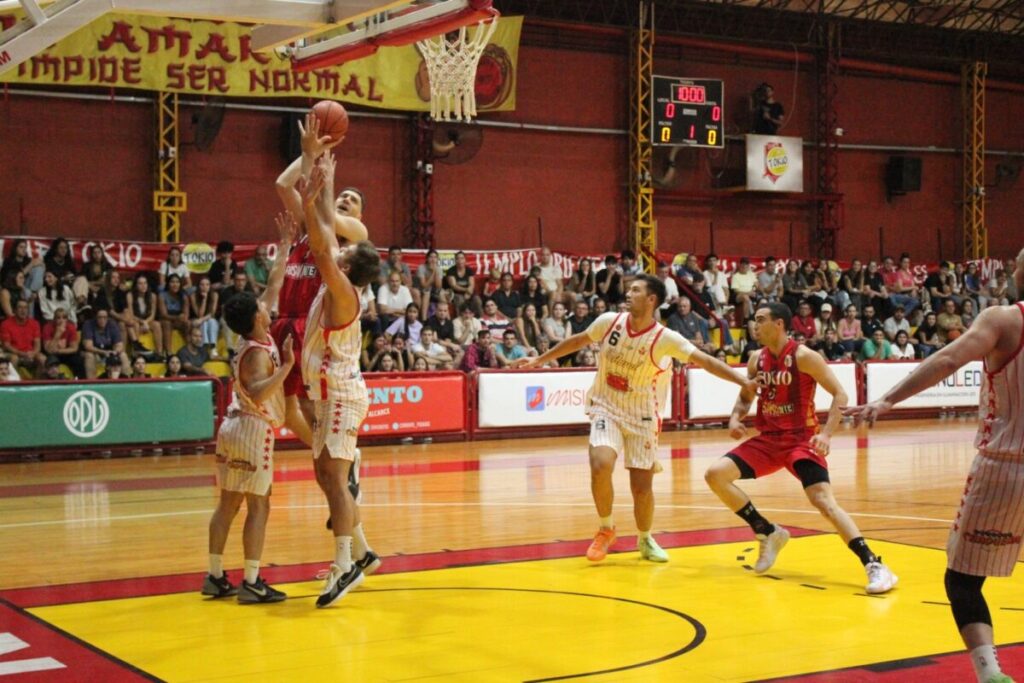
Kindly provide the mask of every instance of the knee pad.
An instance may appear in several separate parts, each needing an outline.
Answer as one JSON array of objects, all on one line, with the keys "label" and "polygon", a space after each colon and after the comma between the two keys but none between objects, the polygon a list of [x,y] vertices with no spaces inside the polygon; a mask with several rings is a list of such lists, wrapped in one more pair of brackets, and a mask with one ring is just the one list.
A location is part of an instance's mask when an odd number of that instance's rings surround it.
[{"label": "knee pad", "polygon": [[822,483],[829,483],[830,481],[828,470],[818,463],[808,459],[802,459],[797,461],[793,465],[793,469],[801,481],[802,485],[805,489],[815,484]]},{"label": "knee pad", "polygon": [[969,575],[947,569],[945,576],[945,588],[958,629],[972,623],[982,623],[992,626],[992,621],[987,604],[982,594],[982,587],[986,577]]}]

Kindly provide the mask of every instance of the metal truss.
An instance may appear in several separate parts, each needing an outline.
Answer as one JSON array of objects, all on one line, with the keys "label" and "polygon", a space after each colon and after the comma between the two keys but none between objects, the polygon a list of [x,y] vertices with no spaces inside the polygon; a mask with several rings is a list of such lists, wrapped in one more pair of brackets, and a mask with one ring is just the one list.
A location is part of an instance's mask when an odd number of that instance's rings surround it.
[{"label": "metal truss", "polygon": [[963,194],[962,217],[963,242],[964,246],[963,257],[971,259],[988,257],[988,241],[985,220],[985,176],[984,172],[985,154],[985,85],[987,65],[981,61],[963,65],[962,75],[963,149],[962,190]]},{"label": "metal truss", "polygon": [[838,232],[843,228],[843,208],[838,179],[839,162],[838,157],[838,114],[836,106],[838,91],[838,74],[841,49],[841,32],[837,21],[821,25],[821,47],[816,64],[816,126],[817,158],[816,191],[818,198],[815,244],[819,258],[832,259],[836,257]]},{"label": "metal truss", "polygon": [[179,178],[179,113],[177,93],[159,92],[156,99],[157,139],[157,156],[155,186],[153,194],[153,209],[158,218],[158,237],[161,242],[178,243],[181,239],[181,214],[187,210],[187,194],[180,189]]},{"label": "metal truss", "polygon": [[435,125],[427,114],[421,114],[412,119],[413,133],[413,144],[415,164],[412,191],[411,214],[412,218],[408,232],[408,244],[412,247],[429,249],[434,247],[434,232],[435,228],[433,178],[434,165],[433,140]]},{"label": "metal truss", "polygon": [[640,0],[638,22],[633,34],[633,46],[630,63],[631,92],[630,105],[630,168],[629,197],[632,234],[632,243],[644,272],[655,273],[657,263],[657,242],[656,225],[653,218],[653,190],[651,164],[653,150],[650,138],[652,116],[651,107],[654,44],[655,40],[654,15],[654,1]]}]

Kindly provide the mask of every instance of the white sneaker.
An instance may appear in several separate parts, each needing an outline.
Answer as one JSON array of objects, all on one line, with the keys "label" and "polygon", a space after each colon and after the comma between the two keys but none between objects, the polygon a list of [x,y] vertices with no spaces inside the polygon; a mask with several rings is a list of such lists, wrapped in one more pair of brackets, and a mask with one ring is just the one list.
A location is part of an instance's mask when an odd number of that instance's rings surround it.
[{"label": "white sneaker", "polygon": [[868,579],[866,590],[867,594],[879,594],[887,592],[894,588],[898,582],[898,577],[884,564],[879,561],[868,563],[865,567]]},{"label": "white sneaker", "polygon": [[760,544],[758,558],[754,568],[755,573],[762,574],[772,567],[776,560],[778,554],[788,541],[790,537],[790,533],[784,528],[776,524],[773,532],[767,535],[757,534],[756,536]]}]

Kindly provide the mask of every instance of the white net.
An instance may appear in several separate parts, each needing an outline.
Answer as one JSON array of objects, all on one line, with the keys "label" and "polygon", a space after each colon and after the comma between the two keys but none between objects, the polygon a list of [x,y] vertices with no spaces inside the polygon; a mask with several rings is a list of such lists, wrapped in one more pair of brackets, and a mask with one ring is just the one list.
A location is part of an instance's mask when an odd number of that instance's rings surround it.
[{"label": "white net", "polygon": [[480,59],[496,28],[498,21],[496,17],[488,23],[479,23],[471,33],[469,27],[462,27],[456,32],[417,42],[418,47],[426,63],[430,83],[431,105],[431,117],[435,120],[459,120],[470,121],[477,113],[475,91],[476,72]]}]

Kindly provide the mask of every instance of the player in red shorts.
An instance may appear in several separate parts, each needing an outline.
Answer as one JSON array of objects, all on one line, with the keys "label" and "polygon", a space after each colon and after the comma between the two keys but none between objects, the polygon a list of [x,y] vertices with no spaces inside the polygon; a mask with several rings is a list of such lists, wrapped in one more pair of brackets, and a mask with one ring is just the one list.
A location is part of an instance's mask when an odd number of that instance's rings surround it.
[{"label": "player in red shorts", "polygon": [[[708,468],[705,478],[709,486],[727,506],[749,524],[759,540],[760,549],[754,572],[763,573],[772,566],[778,553],[789,539],[789,532],[779,525],[771,523],[756,510],[747,495],[734,484],[736,480],[763,477],[784,468],[801,481],[808,499],[836,529],[844,541],[863,563],[868,579],[866,591],[871,594],[888,592],[899,580],[870,549],[855,523],[835,500],[830,484],[826,458],[829,452],[831,437],[841,420],[848,399],[839,382],[820,355],[788,337],[792,313],[783,303],[761,303],[755,312],[755,336],[763,348],[751,355],[747,373],[762,385],[755,424],[761,434],[745,441]],[[752,398],[740,394],[730,418],[730,435],[738,440],[747,434],[742,421],[749,411]],[[833,396],[827,423],[821,429],[815,413],[814,394],[819,384]]]},{"label": "player in red shorts", "polygon": [[[284,282],[279,296],[278,315],[271,328],[271,335],[280,346],[289,333],[292,337],[295,356],[301,358],[307,316],[321,285],[321,277],[310,250],[305,228],[302,201],[295,184],[304,176],[308,176],[317,160],[322,154],[340,144],[345,138],[332,142],[330,138],[319,136],[320,121],[311,113],[306,116],[304,125],[300,123],[302,154],[281,174],[276,183],[277,192],[285,206],[302,228],[301,237],[294,245],[288,255]],[[286,413],[285,424],[306,446],[311,446],[313,407],[305,391],[300,363],[295,365],[285,381]],[[368,232],[361,220],[364,204],[364,196],[358,188],[348,187],[341,190],[335,202],[335,231],[340,243],[354,243],[368,239]],[[360,498],[358,475],[359,465],[359,449],[349,475],[349,488],[355,500]]]}]

